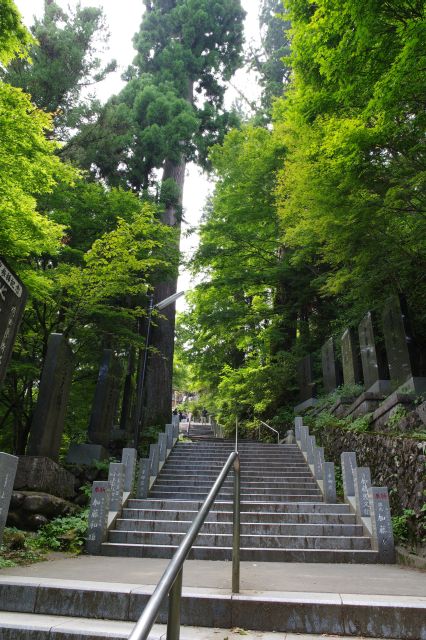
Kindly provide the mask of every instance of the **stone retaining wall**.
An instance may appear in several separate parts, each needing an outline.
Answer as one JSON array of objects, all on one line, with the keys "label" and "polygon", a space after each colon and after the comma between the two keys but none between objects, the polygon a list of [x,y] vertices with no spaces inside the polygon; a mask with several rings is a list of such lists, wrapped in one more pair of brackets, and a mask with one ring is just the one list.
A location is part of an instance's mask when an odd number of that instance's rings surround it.
[{"label": "stone retaining wall", "polygon": [[373,433],[361,433],[344,429],[340,427],[312,427],[311,432],[316,435],[317,443],[325,447],[325,459],[331,461],[340,466],[340,454],[345,451],[356,451],[358,466],[369,466],[371,470],[372,484],[378,486],[387,486],[389,491],[392,515],[399,515],[406,509],[412,509],[416,512],[415,525],[415,533],[419,539],[426,537],[425,524],[426,514],[421,514],[421,510],[426,501],[426,442],[392,435]]}]

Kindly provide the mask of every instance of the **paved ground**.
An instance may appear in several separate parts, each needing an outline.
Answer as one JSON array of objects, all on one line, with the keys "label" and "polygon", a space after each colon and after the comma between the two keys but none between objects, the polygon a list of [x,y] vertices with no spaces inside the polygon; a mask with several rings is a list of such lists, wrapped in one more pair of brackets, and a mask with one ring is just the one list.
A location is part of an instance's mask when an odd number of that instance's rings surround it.
[{"label": "paved ground", "polygon": [[[358,565],[291,563],[261,563],[241,562],[241,591],[320,593],[403,596],[426,596],[426,572],[395,565]],[[34,578],[54,578],[58,579],[144,585],[156,585],[169,560],[87,556],[72,557],[53,553],[50,560],[25,567],[8,568],[0,570],[0,577],[3,581],[8,576],[14,576]],[[222,561],[207,561],[187,560],[184,566],[183,584],[187,587],[195,587],[231,591],[231,563]]]}]

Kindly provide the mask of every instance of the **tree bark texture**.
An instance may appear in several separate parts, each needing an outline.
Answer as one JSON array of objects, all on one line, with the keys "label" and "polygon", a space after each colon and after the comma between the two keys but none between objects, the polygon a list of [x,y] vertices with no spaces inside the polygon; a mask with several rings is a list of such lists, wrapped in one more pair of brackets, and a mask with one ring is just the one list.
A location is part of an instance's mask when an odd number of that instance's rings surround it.
[{"label": "tree bark texture", "polygon": [[[171,422],[172,404],[172,387],[175,323],[175,303],[167,307],[160,312],[160,318],[153,319],[150,342],[151,351],[148,360],[148,366],[145,383],[142,422],[142,430],[151,425],[164,425]],[[170,226],[180,229],[180,220],[177,214],[181,207],[186,163],[182,160],[178,166],[166,160],[163,176],[163,181],[172,178],[176,183],[179,189],[180,199],[177,206],[166,207],[162,217],[162,222]],[[177,276],[167,281],[155,284],[154,297],[154,305],[176,292],[177,288]]]}]

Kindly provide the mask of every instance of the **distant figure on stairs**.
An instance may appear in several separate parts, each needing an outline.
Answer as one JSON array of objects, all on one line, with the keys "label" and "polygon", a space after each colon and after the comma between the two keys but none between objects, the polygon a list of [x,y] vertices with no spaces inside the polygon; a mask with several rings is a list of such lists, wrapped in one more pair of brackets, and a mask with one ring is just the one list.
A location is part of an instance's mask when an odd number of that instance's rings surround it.
[{"label": "distant figure on stairs", "polygon": [[203,409],[201,413],[201,422],[202,424],[206,424],[207,423],[207,419],[208,413],[206,409],[207,408],[203,408]]}]

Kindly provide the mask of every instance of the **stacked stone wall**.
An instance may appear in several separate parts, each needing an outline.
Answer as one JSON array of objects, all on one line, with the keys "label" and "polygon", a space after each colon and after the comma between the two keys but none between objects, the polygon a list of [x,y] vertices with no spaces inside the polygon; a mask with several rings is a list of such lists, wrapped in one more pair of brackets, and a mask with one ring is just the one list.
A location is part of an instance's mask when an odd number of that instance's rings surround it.
[{"label": "stacked stone wall", "polygon": [[425,507],[426,499],[426,441],[421,441],[414,439],[385,434],[371,433],[361,433],[338,427],[323,427],[310,428],[317,438],[317,442],[325,447],[325,459],[340,465],[340,454],[345,451],[356,451],[358,466],[370,466],[373,486],[387,486],[389,490],[392,515],[401,515],[405,509],[412,509],[416,514],[413,524],[419,541],[426,537],[425,525],[426,517]]}]

